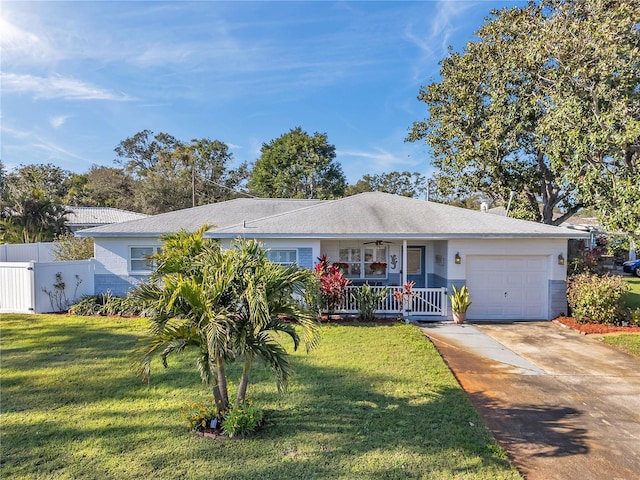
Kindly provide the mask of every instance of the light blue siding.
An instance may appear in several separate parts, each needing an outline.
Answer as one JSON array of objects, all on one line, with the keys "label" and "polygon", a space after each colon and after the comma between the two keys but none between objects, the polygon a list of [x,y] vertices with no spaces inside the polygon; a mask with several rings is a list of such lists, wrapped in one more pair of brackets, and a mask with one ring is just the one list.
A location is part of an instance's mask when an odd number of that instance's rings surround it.
[{"label": "light blue siding", "polygon": [[313,254],[313,249],[309,247],[310,248],[298,248],[298,265],[302,267],[311,269],[314,267]]},{"label": "light blue siding", "polygon": [[549,315],[548,319],[553,319],[559,316],[568,314],[568,307],[566,295],[566,282],[562,280],[549,280]]},{"label": "light blue siding", "polygon": [[113,274],[96,274],[94,280],[94,289],[96,295],[104,293],[108,290],[115,296],[126,296],[128,292],[135,288],[137,284],[146,279],[146,276],[120,276]]}]

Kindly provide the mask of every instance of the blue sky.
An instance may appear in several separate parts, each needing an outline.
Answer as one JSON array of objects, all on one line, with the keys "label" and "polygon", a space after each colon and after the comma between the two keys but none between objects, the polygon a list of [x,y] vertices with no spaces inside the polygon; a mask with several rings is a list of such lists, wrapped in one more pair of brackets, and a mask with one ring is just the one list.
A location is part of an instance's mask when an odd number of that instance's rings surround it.
[{"label": "blue sky", "polygon": [[1,68],[1,159],[9,170],[19,164],[50,163],[77,173],[86,172],[92,164],[112,166],[117,143],[144,129],[168,133],[183,141],[204,138],[226,142],[237,161],[255,162],[261,146],[300,125],[304,131],[326,133],[350,184],[365,175],[401,170],[430,174],[430,156],[426,145],[403,142],[412,123],[425,117],[425,105],[416,99],[419,87],[438,78],[438,62],[446,56],[448,44],[460,51],[493,8],[525,4],[517,1],[449,1],[425,2],[211,2],[58,2],[3,1],[0,8]]}]

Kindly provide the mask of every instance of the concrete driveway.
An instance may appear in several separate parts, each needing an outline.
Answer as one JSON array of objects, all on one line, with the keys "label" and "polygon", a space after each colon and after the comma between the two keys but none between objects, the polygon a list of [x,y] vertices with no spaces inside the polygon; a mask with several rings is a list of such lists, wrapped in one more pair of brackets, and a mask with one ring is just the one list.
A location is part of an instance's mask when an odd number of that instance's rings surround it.
[{"label": "concrete driveway", "polygon": [[503,324],[469,324],[457,325],[450,323],[419,324],[420,328],[433,342],[479,411],[501,445],[507,450],[516,466],[527,480],[571,479],[586,480],[640,479],[640,360],[611,348],[592,337],[582,335],[553,322],[524,322]]}]

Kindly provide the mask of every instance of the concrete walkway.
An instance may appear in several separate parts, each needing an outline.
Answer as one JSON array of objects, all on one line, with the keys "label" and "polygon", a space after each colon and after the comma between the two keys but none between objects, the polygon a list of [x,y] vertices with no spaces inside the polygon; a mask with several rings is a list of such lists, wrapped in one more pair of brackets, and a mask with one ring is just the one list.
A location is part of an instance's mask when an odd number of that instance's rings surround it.
[{"label": "concrete walkway", "polygon": [[514,463],[527,480],[597,480],[640,480],[640,360],[605,345],[594,337],[581,335],[554,322],[523,322],[502,324],[483,324],[421,323],[420,327],[438,349],[500,443],[509,453]]}]

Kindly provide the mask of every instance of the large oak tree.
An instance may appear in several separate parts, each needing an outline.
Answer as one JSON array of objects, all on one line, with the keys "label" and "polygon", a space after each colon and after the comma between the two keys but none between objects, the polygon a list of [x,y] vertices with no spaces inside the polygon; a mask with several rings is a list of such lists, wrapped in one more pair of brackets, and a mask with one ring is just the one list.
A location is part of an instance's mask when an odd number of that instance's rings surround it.
[{"label": "large oak tree", "polygon": [[452,52],[441,63],[441,80],[422,87],[418,98],[427,105],[428,117],[413,124],[408,141],[424,140],[433,150],[434,164],[438,169],[439,188],[446,194],[456,193],[465,196],[479,191],[494,200],[505,202],[512,190],[533,216],[547,224],[558,224],[588,205],[599,208],[606,226],[640,234],[640,193],[638,163],[640,131],[640,3],[633,0],[544,0],[527,6],[494,11],[477,33],[477,40],[469,43],[461,53]]},{"label": "large oak tree", "polygon": [[114,150],[118,156],[116,162],[122,164],[125,172],[135,181],[134,196],[134,209],[145,213],[154,214],[235,198],[247,179],[248,174],[246,162],[232,168],[233,156],[228,150],[228,146],[219,140],[195,139],[189,143],[185,143],[166,133],[155,134],[148,130],[144,130],[122,141]]}]

